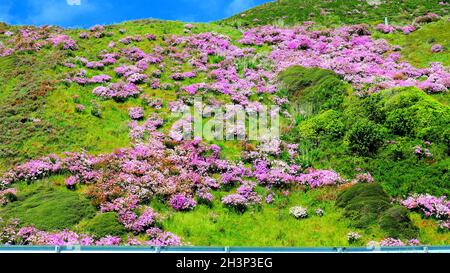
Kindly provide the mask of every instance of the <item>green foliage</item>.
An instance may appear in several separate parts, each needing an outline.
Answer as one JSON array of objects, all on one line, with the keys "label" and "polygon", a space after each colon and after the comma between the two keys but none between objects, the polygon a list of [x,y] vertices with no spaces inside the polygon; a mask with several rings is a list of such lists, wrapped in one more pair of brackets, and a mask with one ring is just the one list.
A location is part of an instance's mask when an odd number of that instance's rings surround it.
[{"label": "green foliage", "polygon": [[279,80],[282,86],[285,90],[291,101],[291,107],[293,108],[294,114],[315,114],[322,110],[339,108],[343,101],[349,89],[347,84],[342,81],[337,74],[332,71],[318,68],[307,68],[300,66],[292,66],[279,74]]},{"label": "green foliage", "polygon": [[328,110],[306,120],[300,124],[299,129],[300,134],[302,138],[311,139],[318,139],[325,136],[325,137],[338,138],[343,134],[345,126],[341,120],[341,112],[334,110]]},{"label": "green foliage", "polygon": [[[181,213],[172,213],[170,209],[164,205],[151,204],[164,218],[163,225],[164,229],[173,232],[194,245],[215,246],[227,245],[232,246],[292,246],[328,246],[332,245],[347,246],[346,234],[354,229],[349,228],[350,220],[342,218],[342,210],[334,207],[333,202],[337,188],[333,187],[326,187],[304,192],[299,190],[293,191],[287,196],[282,196],[278,191],[277,196],[272,204],[263,203],[260,208],[250,208],[243,213],[238,213],[223,206],[220,201],[226,193],[216,191],[212,205],[198,205],[194,210]],[[307,208],[310,216],[300,221],[289,215],[289,208],[300,205]],[[363,230],[359,231],[366,238],[384,238],[377,230],[367,231]],[[326,213],[321,217],[315,215],[314,210],[321,207]],[[365,244],[366,240],[362,240],[361,245]],[[262,187],[259,191],[266,191]]]},{"label": "green foliage", "polygon": [[93,218],[80,225],[79,228],[84,232],[90,233],[95,235],[99,237],[104,237],[108,235],[117,236],[121,236],[126,234],[125,226],[118,221],[118,217],[117,213],[113,212],[109,212],[103,213],[98,214]]},{"label": "green foliage", "polygon": [[380,147],[382,146],[387,133],[384,127],[369,120],[362,119],[357,122],[351,127],[346,136],[346,141],[351,151],[364,156],[368,156],[377,152]]},{"label": "green foliage", "polygon": [[381,111],[385,116],[385,124],[393,133],[402,136],[406,135],[420,139],[432,141],[447,141],[450,134],[450,108],[443,105],[417,88],[402,88],[394,90],[385,90],[380,96],[384,98],[380,101],[381,107]]},{"label": "green foliage", "polygon": [[75,192],[53,186],[47,186],[42,185],[31,187],[27,190],[19,191],[17,201],[9,203],[4,207],[0,209],[0,217],[6,219],[19,218],[22,225],[34,225],[36,228],[44,230],[59,230],[72,227],[83,219],[93,217],[95,214],[96,210],[91,204],[89,200]]},{"label": "green foliage", "polygon": [[336,200],[336,205],[339,207],[344,208],[344,215],[352,220],[352,225],[359,228],[363,228],[375,223],[380,214],[391,206],[389,197],[379,183],[359,183],[345,190],[339,194]]},{"label": "green foliage", "polygon": [[368,183],[361,183],[352,186],[339,194],[335,205],[344,209],[344,216],[353,220],[351,225],[360,228],[367,228],[370,226],[379,226],[389,237],[406,239],[417,238],[418,234],[418,228],[412,222],[409,216],[409,212],[406,208],[399,206],[393,206],[390,202],[390,198],[383,189],[380,184],[376,183],[366,184]]},{"label": "green foliage", "polygon": [[396,238],[403,238],[408,239],[417,238],[418,232],[418,227],[414,226],[409,216],[409,212],[406,208],[399,206],[394,206],[382,213],[379,219],[379,224],[382,229],[386,232],[389,237]]}]

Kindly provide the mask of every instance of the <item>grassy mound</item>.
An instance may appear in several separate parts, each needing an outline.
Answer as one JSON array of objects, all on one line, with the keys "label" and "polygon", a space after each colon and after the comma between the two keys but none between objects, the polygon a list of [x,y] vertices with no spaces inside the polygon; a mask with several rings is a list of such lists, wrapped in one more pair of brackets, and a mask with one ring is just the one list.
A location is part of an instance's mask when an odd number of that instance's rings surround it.
[{"label": "grassy mound", "polygon": [[381,228],[386,232],[389,237],[398,238],[404,238],[408,239],[412,238],[416,238],[418,234],[418,228],[414,226],[409,216],[409,212],[406,208],[398,206],[394,206],[382,213],[379,219],[379,224]]},{"label": "grassy mound", "polygon": [[344,216],[352,220],[351,225],[358,228],[367,228],[374,225],[378,225],[389,237],[400,238],[415,238],[417,235],[417,229],[412,223],[408,210],[402,207],[392,205],[389,197],[379,183],[359,183],[345,190],[338,195],[335,205],[344,209]]},{"label": "grassy mound", "polygon": [[335,204],[339,207],[344,208],[344,215],[353,220],[352,225],[359,228],[366,227],[375,222],[380,214],[391,206],[389,197],[383,189],[380,184],[375,183],[369,184],[360,183],[353,186],[342,192],[338,197]]},{"label": "grassy mound", "polygon": [[19,218],[22,225],[34,225],[36,228],[49,231],[70,228],[85,218],[92,218],[95,214],[96,210],[91,204],[89,200],[78,193],[54,186],[48,185],[30,185],[28,189],[23,191],[19,191],[17,201],[10,203],[0,209],[0,217],[4,219]]},{"label": "grassy mound", "polygon": [[282,87],[289,97],[293,108],[294,114],[300,114],[304,115],[315,114],[322,110],[337,108],[341,105],[345,97],[349,91],[348,85],[342,81],[338,75],[332,71],[318,68],[307,68],[300,66],[293,66],[280,73],[279,77]]},{"label": "grassy mound", "polygon": [[86,221],[80,224],[78,228],[84,232],[95,235],[98,237],[104,237],[108,235],[117,236],[123,236],[126,232],[125,228],[123,224],[119,223],[117,214],[114,212],[108,212],[106,213],[102,213],[98,214],[93,218]]}]

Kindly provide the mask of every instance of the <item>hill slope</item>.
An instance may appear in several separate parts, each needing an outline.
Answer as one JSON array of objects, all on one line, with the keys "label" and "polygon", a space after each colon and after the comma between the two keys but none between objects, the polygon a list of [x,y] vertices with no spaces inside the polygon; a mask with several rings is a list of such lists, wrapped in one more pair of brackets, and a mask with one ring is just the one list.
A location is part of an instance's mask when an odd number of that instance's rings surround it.
[{"label": "hill slope", "polygon": [[[17,244],[180,245],[291,246],[362,246],[374,240],[384,245],[417,244],[449,244],[450,203],[446,197],[434,197],[450,194],[449,163],[449,130],[450,126],[448,53],[448,18],[431,15],[405,31],[406,17],[397,19],[403,24],[394,26],[356,25],[363,16],[347,17],[340,13],[334,19],[318,23],[340,25],[329,30],[316,23],[288,29],[272,25],[241,30],[242,24],[189,24],[151,20],[142,20],[107,26],[95,26],[88,30],[0,25],[0,180],[0,243]],[[277,105],[280,109],[281,137],[273,140],[184,140],[182,134],[191,117],[180,118],[171,112],[195,106],[195,97],[201,97],[209,111],[231,104],[254,112],[264,106]],[[298,3],[292,0],[276,4],[267,4],[253,10],[266,12],[255,23],[271,22],[270,8]],[[289,9],[285,16],[293,24],[304,20]],[[431,1],[418,11],[447,9]],[[234,121],[235,109],[228,115],[213,115],[221,121]],[[238,131],[240,124],[229,131],[235,136],[247,134]],[[318,3],[335,7],[340,1]],[[205,113],[205,125],[213,116]],[[316,3],[304,1],[311,10]]]},{"label": "hill slope", "polygon": [[405,23],[410,22],[416,17],[428,13],[436,13],[442,15],[446,15],[450,13],[450,5],[448,1],[434,0],[427,1],[413,0],[374,0],[372,1],[356,0],[276,0],[240,13],[222,21],[227,24],[247,26],[265,25],[269,24],[286,25],[293,25],[308,21],[313,21],[325,25],[357,24],[361,23],[376,24],[384,22],[384,18],[387,17],[391,23]]}]

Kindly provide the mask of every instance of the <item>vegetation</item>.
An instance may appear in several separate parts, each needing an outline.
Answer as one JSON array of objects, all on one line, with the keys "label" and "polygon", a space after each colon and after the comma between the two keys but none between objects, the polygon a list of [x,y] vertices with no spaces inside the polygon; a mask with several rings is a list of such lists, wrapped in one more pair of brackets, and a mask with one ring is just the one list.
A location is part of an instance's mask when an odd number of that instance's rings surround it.
[{"label": "vegetation", "polygon": [[85,232],[95,235],[99,237],[104,237],[108,235],[117,236],[122,236],[127,233],[124,227],[118,220],[118,217],[116,213],[112,212],[105,213],[101,213],[90,219],[81,223],[76,228]]},{"label": "vegetation", "polygon": [[[230,164],[229,181],[217,190],[207,183],[224,180],[224,173],[214,172],[208,180],[201,180],[195,175],[201,168],[212,169],[214,160],[201,161],[206,154],[210,156],[212,151],[203,151],[189,159],[179,156],[182,163],[175,165],[166,160],[149,161],[136,147],[123,157],[124,152],[115,149],[131,147],[140,142],[131,137],[129,109],[138,107],[146,118],[156,113],[165,122],[158,132],[168,133],[176,119],[170,115],[169,103],[179,99],[189,105],[191,100],[181,87],[215,80],[210,72],[187,78],[181,83],[173,78],[172,72],[190,72],[192,68],[182,55],[189,50],[185,43],[175,44],[171,35],[188,36],[208,32],[226,35],[237,51],[243,47],[241,31],[243,27],[270,24],[279,26],[300,24],[310,19],[320,24],[317,28],[347,24],[368,23],[372,38],[386,39],[389,43],[401,46],[400,60],[409,62],[418,67],[428,67],[432,61],[449,66],[449,50],[433,53],[430,46],[438,43],[449,49],[448,17],[423,26],[408,35],[373,31],[373,27],[387,16],[391,23],[408,24],[417,16],[427,12],[449,14],[450,5],[438,5],[436,1],[383,1],[375,7],[367,3],[376,1],[335,1],[285,0],[265,4],[217,23],[197,24],[192,29],[182,23],[153,20],[139,20],[105,27],[104,37],[84,39],[79,36],[87,30],[76,29],[58,30],[76,40],[78,51],[60,50],[47,46],[35,51],[18,51],[0,59],[0,177],[16,165],[54,153],[64,159],[64,152],[83,152],[87,155],[105,154],[105,160],[84,159],[42,174],[38,168],[31,179],[14,181],[17,197],[0,206],[0,218],[8,220],[19,218],[22,226],[32,226],[45,231],[59,231],[65,229],[89,235],[96,239],[111,235],[121,239],[123,244],[131,236],[147,243],[150,235],[144,228],[161,228],[159,235],[169,231],[179,236],[185,244],[212,246],[360,246],[389,237],[407,240],[416,238],[425,244],[450,244],[449,232],[440,231],[436,219],[430,219],[399,206],[397,201],[412,193],[424,193],[450,196],[450,113],[448,92],[429,94],[415,87],[382,88],[373,92],[366,86],[352,86],[344,76],[330,70],[295,65],[273,74],[278,84],[275,96],[288,98],[289,103],[280,106],[290,114],[282,118],[282,139],[284,144],[299,145],[293,156],[285,148],[280,155],[269,154],[267,158],[273,166],[283,163],[272,171],[263,167],[261,178],[243,175],[239,164]],[[134,63],[119,49],[137,47],[147,54],[161,47],[165,65],[151,64],[145,74],[173,87],[169,88],[153,88],[151,82],[141,84],[140,98],[132,97],[116,101],[98,97],[91,92],[97,85],[68,83],[64,80],[75,71],[63,64],[70,59],[77,70],[85,69],[88,78],[101,72],[86,68],[78,57],[96,60],[101,52],[125,37],[145,36],[150,33],[158,38],[129,45],[122,44],[110,51],[122,54],[115,65],[102,67],[100,71],[114,82],[122,80],[113,68]],[[268,67],[272,68],[270,43],[250,45],[253,56],[232,57],[206,53],[208,69],[225,66],[232,61],[238,78],[265,78],[268,74],[258,75]],[[240,162],[251,171],[254,166],[244,155],[257,151],[260,143],[249,141],[210,141],[220,147],[220,160]],[[308,183],[292,182],[285,166],[301,165],[299,173],[313,180],[312,169],[340,177],[330,185],[314,188]],[[157,182],[166,181],[169,176],[172,184],[176,181],[183,194],[171,204],[170,195],[175,189],[162,187],[157,189],[164,194],[148,194],[147,186],[153,190]],[[239,99],[214,90],[202,93],[205,102],[228,103]],[[131,191],[139,197],[139,205],[120,208],[120,198]],[[248,98],[249,102],[273,103],[274,95],[254,92]],[[223,205],[223,198],[231,194],[245,200],[235,205],[244,208],[238,211]],[[306,207],[308,217],[297,219],[288,213],[291,207]],[[198,186],[196,180],[208,184],[206,195],[213,200],[199,197]],[[187,148],[172,141],[164,141],[164,151]],[[375,183],[361,183],[356,177],[367,172],[373,176]],[[19,27],[0,24],[0,34],[7,31],[19,32]],[[346,236],[355,232],[362,235],[361,240],[350,241]],[[152,173],[156,169],[162,175],[143,179],[142,173]],[[151,107],[148,101],[160,99],[161,108]],[[98,212],[101,205],[115,207],[105,212]],[[198,159],[197,165],[189,169],[192,158]],[[8,37],[0,35],[0,42],[7,44]],[[390,50],[378,55],[384,57],[395,52]],[[135,126],[142,126],[146,121],[136,120]],[[231,72],[222,68],[223,76]],[[163,171],[154,167],[161,163]],[[116,182],[128,186],[117,187]],[[176,45],[167,47],[169,41]]]},{"label": "vegetation", "polygon": [[249,26],[273,24],[278,25],[293,25],[308,21],[314,21],[324,25],[334,25],[366,23],[371,25],[382,23],[386,17],[393,23],[410,23],[416,16],[431,12],[443,15],[447,15],[450,11],[450,6],[438,5],[439,1],[448,3],[448,1],[434,0],[427,1],[413,0],[401,1],[403,0],[389,0],[385,1],[371,0],[364,1],[354,0],[338,0],[330,1],[322,0],[318,1],[314,0],[275,0],[235,15],[222,21],[225,24],[229,24],[239,26]]},{"label": "vegetation", "polygon": [[406,208],[392,205],[389,197],[383,189],[378,183],[361,183],[353,186],[345,190],[339,194],[336,200],[336,205],[344,209],[344,216],[351,219],[351,225],[360,228],[366,228],[372,225],[375,225],[385,232],[390,237],[394,238],[409,239],[416,238],[418,229],[413,225]]},{"label": "vegetation", "polygon": [[0,208],[0,218],[7,219],[19,218],[22,225],[32,225],[40,229],[50,231],[55,230],[59,230],[72,227],[84,219],[92,218],[95,214],[96,210],[88,199],[82,195],[78,193],[70,191],[62,187],[58,187],[49,181],[42,181],[41,183],[33,185],[19,185],[18,200]]}]

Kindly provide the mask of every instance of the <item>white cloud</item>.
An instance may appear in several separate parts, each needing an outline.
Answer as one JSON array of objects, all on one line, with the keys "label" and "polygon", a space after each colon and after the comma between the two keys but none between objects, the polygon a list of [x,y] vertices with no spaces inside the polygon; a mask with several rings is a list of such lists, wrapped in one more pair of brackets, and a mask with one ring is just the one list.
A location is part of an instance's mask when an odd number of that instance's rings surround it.
[{"label": "white cloud", "polygon": [[67,4],[71,6],[77,5],[81,5],[81,0],[66,0]]}]

